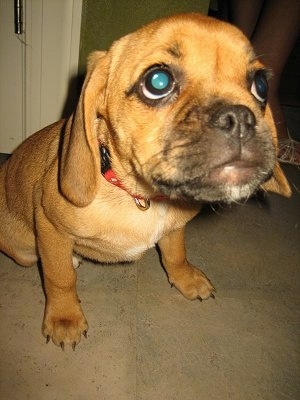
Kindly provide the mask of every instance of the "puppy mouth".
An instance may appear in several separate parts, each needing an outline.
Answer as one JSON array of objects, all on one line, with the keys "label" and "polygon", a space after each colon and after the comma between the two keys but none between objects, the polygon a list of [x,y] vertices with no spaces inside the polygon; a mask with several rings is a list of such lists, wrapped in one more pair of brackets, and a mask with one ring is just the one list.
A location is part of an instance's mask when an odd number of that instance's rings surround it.
[{"label": "puppy mouth", "polygon": [[250,197],[257,189],[261,184],[270,178],[272,174],[271,169],[262,169],[260,164],[242,160],[238,160],[218,165],[208,171],[192,177],[187,178],[183,177],[175,179],[164,179],[158,178],[153,181],[153,185],[161,192],[173,199],[177,199],[203,201],[215,202],[216,201],[223,201],[227,202],[236,201]]},{"label": "puppy mouth", "polygon": [[259,165],[255,163],[255,164],[242,160],[237,161],[223,164],[211,170],[209,174],[208,178],[211,182],[215,182],[216,184],[226,182],[227,185],[241,185],[245,184],[250,181],[259,169]]}]

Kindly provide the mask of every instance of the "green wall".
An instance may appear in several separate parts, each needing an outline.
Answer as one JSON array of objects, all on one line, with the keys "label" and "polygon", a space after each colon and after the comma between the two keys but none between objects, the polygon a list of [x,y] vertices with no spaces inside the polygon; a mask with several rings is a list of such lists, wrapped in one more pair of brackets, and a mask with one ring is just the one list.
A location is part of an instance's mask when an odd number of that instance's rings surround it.
[{"label": "green wall", "polygon": [[150,21],[163,16],[170,15],[182,12],[201,12],[207,14],[209,2],[209,0],[131,0],[124,1],[119,0],[83,0],[79,65],[79,75],[85,74],[86,58],[89,53],[94,50],[107,50],[113,41],[131,32]]}]

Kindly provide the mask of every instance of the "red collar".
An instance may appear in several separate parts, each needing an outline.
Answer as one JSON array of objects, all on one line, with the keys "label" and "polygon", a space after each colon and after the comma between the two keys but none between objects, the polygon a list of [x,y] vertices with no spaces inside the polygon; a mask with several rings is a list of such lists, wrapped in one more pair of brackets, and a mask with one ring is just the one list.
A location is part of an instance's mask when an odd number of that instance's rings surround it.
[{"label": "red collar", "polygon": [[[146,197],[143,197],[139,195],[130,193],[117,176],[112,169],[110,163],[110,155],[108,149],[100,144],[101,167],[101,172],[104,178],[110,183],[114,185],[127,192],[134,200],[136,205],[139,209],[144,211],[150,208],[150,199]],[[154,197],[153,196],[153,200],[165,200],[169,198],[163,195],[158,195]]]},{"label": "red collar", "polygon": [[150,199],[148,198],[144,198],[141,196],[133,194],[130,193],[125,187],[113,171],[114,170],[110,169],[103,173],[102,172],[103,177],[110,183],[122,189],[128,193],[134,199],[136,206],[140,209],[144,211],[150,208]]}]

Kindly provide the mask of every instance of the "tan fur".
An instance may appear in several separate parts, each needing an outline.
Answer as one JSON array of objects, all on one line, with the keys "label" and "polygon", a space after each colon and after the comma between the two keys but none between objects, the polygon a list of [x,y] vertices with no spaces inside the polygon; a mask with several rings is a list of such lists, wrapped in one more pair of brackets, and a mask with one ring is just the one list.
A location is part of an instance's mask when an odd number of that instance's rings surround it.
[{"label": "tan fur", "polygon": [[[190,14],[159,20],[115,42],[108,52],[95,52],[89,57],[88,71],[76,112],[67,120],[55,123],[27,139],[0,168],[1,191],[0,196],[0,249],[21,265],[30,266],[41,258],[47,300],[43,325],[43,335],[58,345],[70,344],[74,347],[88,327],[76,294],[76,275],[72,261],[73,252],[94,260],[104,262],[132,261],[141,257],[146,250],[158,243],[162,254],[162,260],[170,281],[189,299],[210,297],[215,289],[203,273],[187,262],[184,241],[184,226],[201,210],[201,202],[185,201],[172,195],[172,199],[156,199],[158,192],[151,184],[151,173],[161,161],[161,152],[165,138],[182,117],[181,106],[192,99],[195,104],[209,104],[212,98],[226,99],[229,103],[246,105],[268,128],[266,135],[272,135],[275,149],[276,134],[269,107],[262,113],[245,84],[245,74],[249,64],[257,68],[250,45],[241,33],[231,26],[197,14]],[[179,96],[167,106],[151,107],[127,93],[145,69],[157,63],[174,64],[177,59],[185,75]],[[106,181],[100,172],[99,142],[110,150],[113,169],[127,189],[123,190]],[[264,188],[287,196],[291,193],[288,184],[277,162],[273,177],[263,184]],[[149,198],[152,203],[147,211],[138,210],[130,193]],[[166,174],[179,174],[174,163],[166,164]],[[176,158],[182,146],[178,146],[170,152]]]}]

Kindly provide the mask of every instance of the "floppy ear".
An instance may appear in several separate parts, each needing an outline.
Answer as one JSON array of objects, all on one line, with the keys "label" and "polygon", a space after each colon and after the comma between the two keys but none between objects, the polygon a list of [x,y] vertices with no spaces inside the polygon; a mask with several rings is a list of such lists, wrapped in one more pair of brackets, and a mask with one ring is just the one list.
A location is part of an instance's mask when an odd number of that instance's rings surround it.
[{"label": "floppy ear", "polygon": [[272,175],[271,179],[264,183],[262,186],[263,189],[269,191],[282,195],[286,197],[290,197],[291,195],[291,191],[290,186],[278,162],[275,165],[273,176]]},{"label": "floppy ear", "polygon": [[60,189],[64,196],[76,206],[86,206],[95,198],[98,188],[100,176],[100,167],[99,150],[97,138],[96,121],[104,105],[104,94],[108,71],[108,57],[106,57],[106,52],[93,52],[89,58],[87,72],[76,111],[67,122],[61,146],[60,173]]},{"label": "floppy ear", "polygon": [[[286,197],[290,197],[292,192],[289,184],[280,166],[277,160],[273,172],[273,176],[266,182],[260,186],[265,190],[270,191],[284,196]],[[271,111],[269,107],[267,107],[266,112],[266,117],[271,127],[274,144],[277,152],[278,146],[278,142],[277,133],[273,117]]]}]

